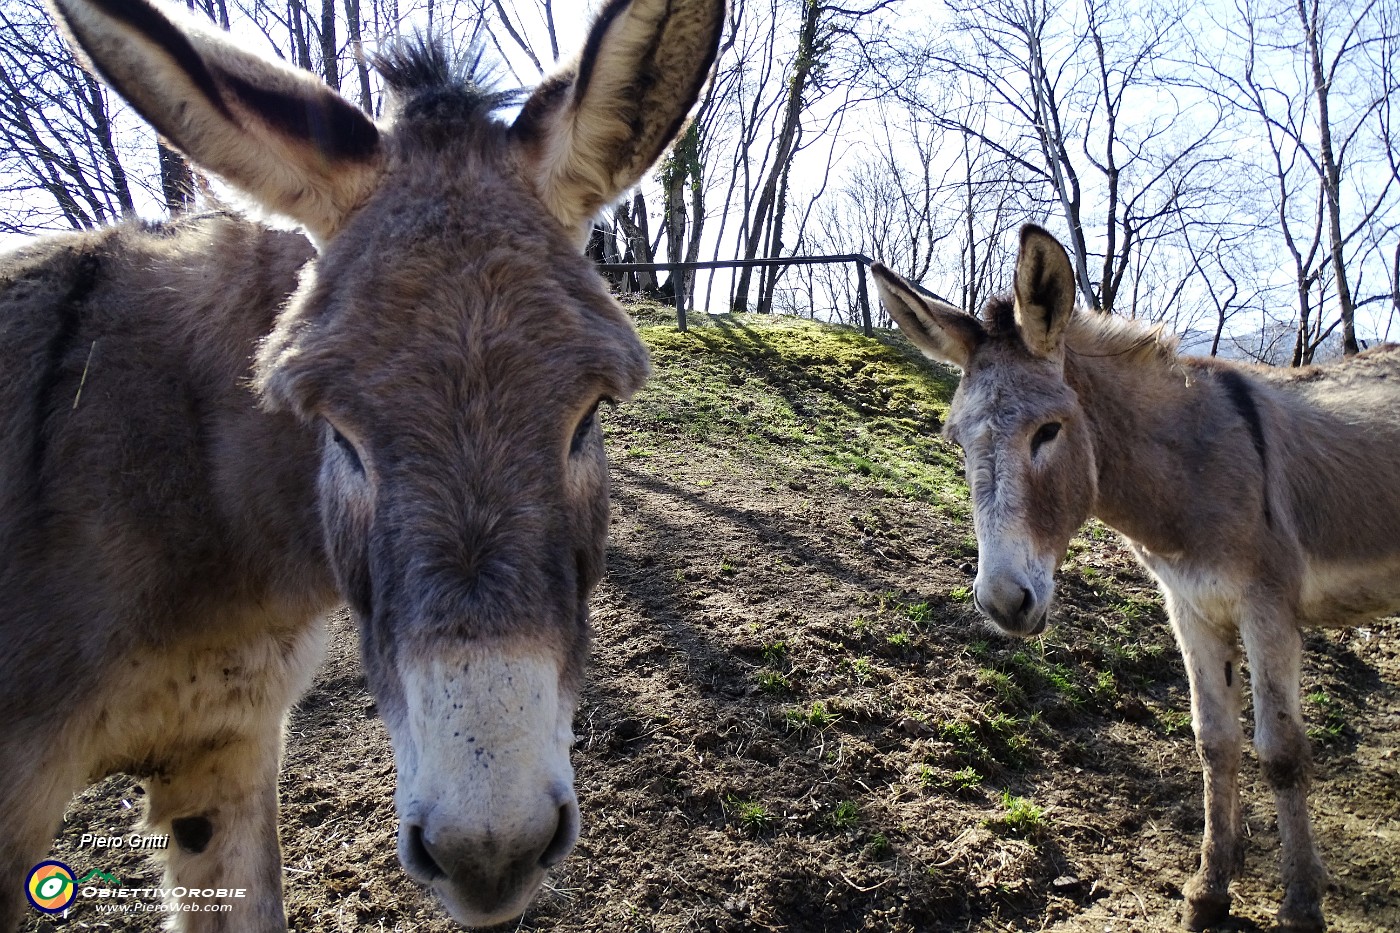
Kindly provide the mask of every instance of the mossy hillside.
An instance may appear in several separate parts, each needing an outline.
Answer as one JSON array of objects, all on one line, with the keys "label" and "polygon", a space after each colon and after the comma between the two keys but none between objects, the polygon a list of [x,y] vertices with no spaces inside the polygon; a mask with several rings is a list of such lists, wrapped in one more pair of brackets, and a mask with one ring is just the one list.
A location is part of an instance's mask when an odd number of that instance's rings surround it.
[{"label": "mossy hillside", "polygon": [[881,332],[869,339],[858,330],[792,318],[751,315],[690,315],[690,329],[683,333],[654,306],[640,306],[639,330],[651,353],[654,377],[633,401],[611,417],[608,429],[625,457],[648,457],[678,451],[697,443],[726,450],[760,472],[771,471],[783,480],[817,472],[849,488],[879,488],[889,494],[932,502],[956,515],[967,516],[967,494],[956,451],[938,436],[957,380],[955,374],[927,362],[897,333]]}]

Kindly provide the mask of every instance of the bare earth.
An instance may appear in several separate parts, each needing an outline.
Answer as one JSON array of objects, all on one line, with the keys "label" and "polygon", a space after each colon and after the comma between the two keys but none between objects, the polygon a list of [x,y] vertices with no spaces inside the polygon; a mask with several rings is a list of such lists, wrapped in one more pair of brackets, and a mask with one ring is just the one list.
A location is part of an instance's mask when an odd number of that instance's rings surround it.
[{"label": "bare earth", "polygon": [[[1201,818],[1199,771],[1189,731],[1184,675],[1153,588],[1109,535],[1089,534],[1062,575],[1056,628],[1042,641],[1018,645],[989,636],[965,602],[974,558],[969,529],[938,506],[722,444],[638,447],[626,408],[608,416],[615,494],[610,574],[594,599],[596,639],[588,689],[577,717],[575,761],[584,823],[582,841],[517,928],[558,933],[657,931],[1137,931],[1174,929],[1182,913],[1180,888],[1196,864]],[[353,624],[343,612],[330,619],[333,646],[315,687],[291,715],[281,790],[288,923],[296,931],[447,931],[456,927],[400,870],[395,857],[392,753],[359,669]],[[1308,636],[1304,705],[1317,732],[1313,813],[1333,879],[1325,904],[1334,931],[1400,931],[1400,622],[1390,619],[1359,630]],[[76,848],[81,832],[126,833],[143,806],[131,780],[116,778],[91,789],[72,805],[52,854],[82,872],[102,867],[130,886],[155,883],[159,874],[137,854]],[[1236,930],[1268,930],[1277,897],[1277,838],[1271,802],[1250,759],[1243,782],[1250,849],[1236,890]],[[159,914],[107,917],[85,907],[63,921],[27,920],[23,929],[157,930]]]}]

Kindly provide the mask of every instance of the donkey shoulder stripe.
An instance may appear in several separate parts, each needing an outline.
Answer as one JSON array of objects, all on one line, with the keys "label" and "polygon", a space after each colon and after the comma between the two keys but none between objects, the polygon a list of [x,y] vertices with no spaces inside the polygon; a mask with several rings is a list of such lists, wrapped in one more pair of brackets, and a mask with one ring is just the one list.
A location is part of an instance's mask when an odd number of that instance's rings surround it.
[{"label": "donkey shoulder stripe", "polygon": [[1271,485],[1268,480],[1268,465],[1267,448],[1263,422],[1256,401],[1254,393],[1246,376],[1229,365],[1216,367],[1214,371],[1228,398],[1246,425],[1255,451],[1259,458],[1264,479],[1262,491],[1264,516],[1267,524],[1272,527],[1274,523],[1270,498]]}]

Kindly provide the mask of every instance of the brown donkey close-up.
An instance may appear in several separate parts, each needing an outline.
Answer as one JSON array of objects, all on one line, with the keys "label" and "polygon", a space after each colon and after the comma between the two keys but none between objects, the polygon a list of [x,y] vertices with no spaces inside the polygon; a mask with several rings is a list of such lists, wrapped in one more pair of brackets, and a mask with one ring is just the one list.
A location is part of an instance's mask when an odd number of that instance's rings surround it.
[{"label": "brown donkey close-up", "polygon": [[1332,366],[1285,369],[1182,356],[1158,331],[1109,315],[1075,309],[1075,276],[1064,248],[1043,229],[1022,229],[1012,297],[992,300],[980,319],[926,297],[883,267],[874,267],[883,303],[906,335],[929,356],[963,370],[943,434],[964,449],[980,557],[973,592],[977,606],[1004,632],[1022,637],[1041,633],[1047,622],[1056,571],[1076,530],[1092,515],[1120,532],[1159,583],[1189,677],[1193,726],[1204,775],[1205,830],[1199,871],[1185,886],[1185,925],[1198,930],[1229,918],[1231,879],[1242,863],[1239,775],[1241,756],[1241,640],[1252,688],[1257,756],[1277,808],[1284,893],[1277,920],[1285,931],[1322,931],[1326,872],[1315,845],[1307,806],[1311,757],[1299,701],[1303,626],[1350,626],[1400,609],[1400,346],[1383,346]]},{"label": "brown donkey close-up", "polygon": [[[724,18],[723,0],[612,0],[602,7],[579,58],[523,99],[490,90],[432,40],[400,44],[377,62],[395,103],[377,123],[308,74],[248,53],[206,23],[142,0],[52,0],[52,15],[89,65],[198,166],[218,175],[267,212],[299,223],[316,243],[228,212],[51,237],[0,259],[0,637],[0,698],[7,712],[0,749],[0,930],[19,925],[28,872],[46,853],[72,795],[117,771],[138,777],[148,792],[147,829],[173,840],[163,859],[176,929],[241,933],[284,930],[276,789],[285,718],[322,657],[325,612],[348,600],[358,621],[365,676],[393,741],[400,862],[464,924],[491,925],[517,917],[580,831],[569,746],[590,630],[587,602],[604,569],[609,485],[597,405],[631,396],[649,372],[645,348],[581,250],[591,216],[643,176],[679,130],[710,72]],[[495,114],[523,102],[513,121]]]}]

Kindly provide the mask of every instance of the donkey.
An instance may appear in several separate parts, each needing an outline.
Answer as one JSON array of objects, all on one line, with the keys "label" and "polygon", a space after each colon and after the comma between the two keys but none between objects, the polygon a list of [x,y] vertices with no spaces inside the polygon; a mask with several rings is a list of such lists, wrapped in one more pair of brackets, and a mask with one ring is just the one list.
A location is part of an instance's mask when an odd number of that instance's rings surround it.
[{"label": "donkey", "polygon": [[1009,635],[1034,636],[1045,628],[1057,569],[1077,528],[1092,515],[1118,530],[1159,582],[1190,681],[1193,726],[1204,774],[1205,829],[1200,870],[1185,887],[1185,924],[1194,930],[1219,923],[1229,915],[1229,885],[1242,857],[1238,778],[1241,754],[1240,639],[1251,670],[1258,760],[1278,806],[1284,890],[1278,926],[1295,932],[1324,929],[1320,898],[1325,879],[1306,810],[1311,758],[1300,711],[1301,627],[1350,625],[1400,609],[1400,346],[1376,349],[1337,366],[1284,370],[1179,356],[1174,343],[1134,322],[1075,310],[1075,280],[1065,249],[1042,228],[1022,228],[1012,296],[991,301],[980,319],[924,297],[882,266],[874,270],[884,304],[906,335],[926,354],[963,370],[943,434],[964,449],[980,556],[974,598],[981,611]]},{"label": "donkey", "polygon": [[275,796],[284,718],[322,657],[324,613],[344,599],[357,617],[367,680],[392,738],[397,771],[398,855],[409,876],[430,887],[459,922],[480,927],[514,919],[575,842],[580,824],[568,748],[589,636],[587,602],[604,569],[609,483],[596,409],[634,393],[649,372],[644,346],[581,252],[590,218],[643,175],[678,131],[711,70],[724,17],[723,0],[608,0],[576,61],[545,81],[508,123],[495,112],[518,99],[486,89],[430,41],[404,45],[378,63],[395,103],[379,124],[307,74],[252,55],[218,32],[144,0],[53,0],[52,15],[94,69],[166,137],[265,211],[301,224],[314,243],[227,212],[55,237],[0,260],[0,668],[0,931],[17,928],[28,869],[43,856],[72,794],[100,777],[122,771],[146,783],[149,828],[172,838],[164,869],[178,930],[248,932],[285,930]]}]

